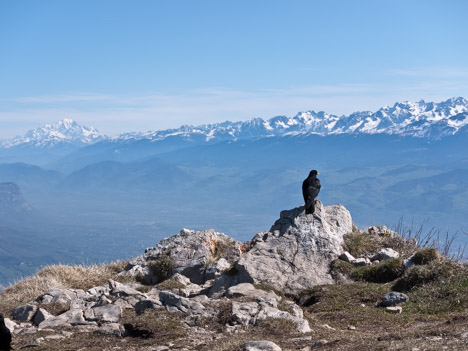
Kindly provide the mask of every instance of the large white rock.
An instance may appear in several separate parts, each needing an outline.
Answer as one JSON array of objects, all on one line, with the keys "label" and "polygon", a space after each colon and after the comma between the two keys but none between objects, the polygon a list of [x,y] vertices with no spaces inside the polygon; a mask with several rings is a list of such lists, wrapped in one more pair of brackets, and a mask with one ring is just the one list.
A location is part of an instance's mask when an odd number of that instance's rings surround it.
[{"label": "large white rock", "polygon": [[131,260],[127,268],[127,274],[136,275],[140,274],[143,280],[149,283],[157,283],[165,277],[158,277],[156,272],[151,269],[151,262],[156,261],[165,255],[169,257],[172,263],[172,267],[169,275],[179,273],[189,278],[191,282],[198,284],[202,284],[208,279],[212,279],[213,272],[209,271],[209,277],[205,276],[207,267],[219,254],[218,249],[223,246],[223,257],[229,262],[234,262],[240,255],[240,251],[241,243],[222,233],[218,233],[213,230],[195,231],[186,229],[182,229],[180,234],[161,240],[156,247],[147,248],[144,254]]},{"label": "large white rock", "polygon": [[317,200],[316,209],[314,215],[306,215],[303,206],[290,210],[281,212],[280,217],[268,232],[261,233],[252,240],[252,248],[239,259],[236,265],[240,282],[245,282],[266,284],[288,293],[295,293],[316,285],[333,283],[333,279],[330,273],[330,262],[343,252],[342,245],[344,235],[352,231],[353,222],[350,213],[343,205],[323,206],[321,202]]},{"label": "large white rock", "polygon": [[298,332],[306,333],[311,331],[308,321],[300,317],[293,315],[288,312],[280,310],[265,301],[255,302],[237,302],[235,300],[232,304],[232,321],[242,325],[256,325],[259,321],[271,318],[276,319],[284,319],[296,325]]}]

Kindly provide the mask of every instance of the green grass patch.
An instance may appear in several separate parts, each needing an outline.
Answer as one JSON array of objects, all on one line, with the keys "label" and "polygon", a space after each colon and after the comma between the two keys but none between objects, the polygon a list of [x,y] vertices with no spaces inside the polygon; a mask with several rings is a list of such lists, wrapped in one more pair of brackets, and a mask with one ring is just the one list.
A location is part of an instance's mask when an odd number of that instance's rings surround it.
[{"label": "green grass patch", "polygon": [[330,266],[331,272],[333,276],[337,276],[338,273],[346,276],[349,277],[355,269],[354,265],[348,262],[344,261],[340,259],[337,259],[332,261]]},{"label": "green grass patch", "polygon": [[362,267],[357,268],[352,272],[351,277],[356,280],[378,283],[383,283],[390,282],[396,279],[401,276],[404,272],[405,268],[402,259],[389,259],[374,265]]},{"label": "green grass patch", "polygon": [[412,288],[407,293],[410,299],[407,307],[414,312],[436,315],[455,312],[466,312],[468,309],[468,264],[462,265],[456,262],[443,262],[442,264],[436,263],[425,266],[417,266],[413,267],[395,285],[402,284],[402,280]]}]

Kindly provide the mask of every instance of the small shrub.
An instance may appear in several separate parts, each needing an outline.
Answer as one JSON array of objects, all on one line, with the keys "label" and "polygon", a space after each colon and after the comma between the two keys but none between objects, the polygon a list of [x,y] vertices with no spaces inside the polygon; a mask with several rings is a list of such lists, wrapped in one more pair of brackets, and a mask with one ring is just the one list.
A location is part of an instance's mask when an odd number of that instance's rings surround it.
[{"label": "small shrub", "polygon": [[351,277],[356,280],[378,283],[384,283],[392,281],[398,278],[404,273],[405,267],[402,259],[388,259],[378,264],[370,266],[356,268]]},{"label": "small shrub", "polygon": [[185,288],[185,285],[179,282],[172,279],[168,279],[156,285],[157,288],[163,290],[181,289]]},{"label": "small shrub", "polygon": [[216,306],[218,311],[217,317],[219,322],[220,323],[224,325],[230,323],[232,320],[232,302],[230,301],[224,301]]},{"label": "small shrub", "polygon": [[213,256],[215,261],[222,257],[231,243],[227,240],[218,240],[215,245]]},{"label": "small shrub", "polygon": [[153,273],[157,278],[158,281],[163,281],[167,279],[171,276],[173,267],[173,262],[169,255],[170,254],[162,254],[161,256],[156,259],[149,262],[148,264],[151,269]]},{"label": "small shrub", "polygon": [[435,261],[439,260],[440,256],[438,252],[435,248],[425,248],[418,250],[413,256],[411,261],[418,265],[424,265],[429,263]]}]

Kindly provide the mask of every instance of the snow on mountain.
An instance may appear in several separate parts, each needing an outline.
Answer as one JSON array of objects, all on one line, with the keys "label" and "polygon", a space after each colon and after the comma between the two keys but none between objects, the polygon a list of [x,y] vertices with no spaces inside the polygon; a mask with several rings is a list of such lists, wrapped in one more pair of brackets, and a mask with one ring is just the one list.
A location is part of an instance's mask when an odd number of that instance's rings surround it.
[{"label": "snow on mountain", "polygon": [[126,133],[112,138],[108,138],[93,128],[82,127],[72,120],[66,119],[55,124],[45,126],[29,132],[24,136],[0,142],[1,147],[9,147],[26,144],[41,147],[51,146],[60,143],[67,143],[75,145],[85,145],[104,140],[110,140],[114,142],[129,142],[137,140],[143,140],[156,141],[171,138],[183,139],[187,141],[210,142],[278,136],[316,134],[320,135],[341,134],[372,134],[381,133],[403,135],[436,139],[455,134],[459,130],[468,125],[468,101],[461,97],[449,99],[440,103],[426,102],[422,100],[415,102],[398,102],[391,106],[385,106],[374,112],[367,111],[355,112],[349,115],[337,116],[321,111],[303,111],[292,117],[282,116],[273,117],[267,120],[256,118],[247,121],[231,122],[226,122],[196,126],[184,125],[178,128],[145,132]]},{"label": "snow on mountain", "polygon": [[26,145],[40,147],[50,147],[59,144],[69,144],[79,146],[90,144],[106,139],[107,137],[99,132],[93,127],[87,127],[81,126],[76,122],[70,119],[65,119],[54,124],[47,124],[34,130],[30,130],[23,136],[19,136],[8,140],[0,141],[0,145],[6,148],[22,145]]},{"label": "snow on mountain", "polygon": [[310,134],[328,135],[333,134],[373,134],[380,133],[406,135],[436,139],[455,134],[461,128],[468,125],[468,101],[461,97],[437,103],[421,101],[414,103],[408,101],[381,108],[375,112],[366,111],[353,113],[348,116],[340,116],[332,115],[322,111],[318,112],[310,111],[301,112],[292,117],[282,116],[273,117],[267,120],[256,118],[243,122],[227,122],[197,126],[185,126],[175,129],[141,133],[124,134],[114,138],[114,140],[131,139],[148,139],[154,141],[161,140],[174,135],[188,139],[204,137],[207,142],[289,135]]}]

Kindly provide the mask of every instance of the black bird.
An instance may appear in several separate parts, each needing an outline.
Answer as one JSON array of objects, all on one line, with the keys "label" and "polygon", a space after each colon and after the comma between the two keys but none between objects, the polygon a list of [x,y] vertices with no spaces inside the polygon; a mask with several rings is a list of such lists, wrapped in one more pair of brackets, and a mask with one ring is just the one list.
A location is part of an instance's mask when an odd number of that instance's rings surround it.
[{"label": "black bird", "polygon": [[10,330],[6,327],[4,319],[4,315],[0,313],[0,351],[8,351],[12,350],[11,345],[11,339],[12,339],[11,335]]},{"label": "black bird", "polygon": [[318,195],[321,187],[320,180],[316,177],[319,173],[315,170],[311,170],[309,175],[304,181],[302,185],[302,191],[304,199],[306,211],[305,214],[313,214],[315,210],[315,199]]}]

